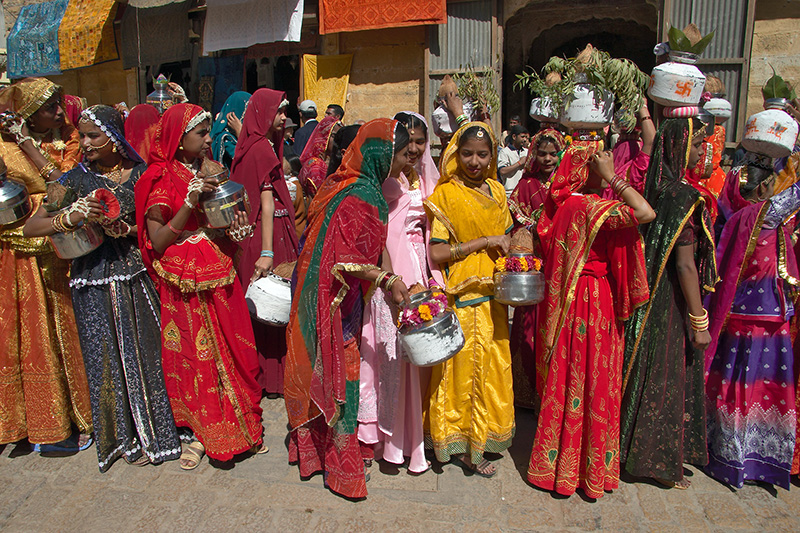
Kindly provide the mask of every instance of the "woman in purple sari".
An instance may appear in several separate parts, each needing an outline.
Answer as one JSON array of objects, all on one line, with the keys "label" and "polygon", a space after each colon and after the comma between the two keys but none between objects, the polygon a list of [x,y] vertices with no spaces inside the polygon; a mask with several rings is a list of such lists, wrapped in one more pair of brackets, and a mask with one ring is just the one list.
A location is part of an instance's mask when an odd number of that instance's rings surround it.
[{"label": "woman in purple sari", "polygon": [[762,481],[789,489],[796,426],[794,370],[789,321],[794,314],[791,292],[800,284],[787,222],[800,208],[800,185],[796,184],[773,197],[775,177],[770,160],[749,152],[742,166],[736,167],[728,174],[719,202],[719,207],[726,220],[717,248],[717,262],[722,280],[709,302],[711,344],[706,351],[709,464],[706,471],[717,479],[740,489],[745,481]]}]

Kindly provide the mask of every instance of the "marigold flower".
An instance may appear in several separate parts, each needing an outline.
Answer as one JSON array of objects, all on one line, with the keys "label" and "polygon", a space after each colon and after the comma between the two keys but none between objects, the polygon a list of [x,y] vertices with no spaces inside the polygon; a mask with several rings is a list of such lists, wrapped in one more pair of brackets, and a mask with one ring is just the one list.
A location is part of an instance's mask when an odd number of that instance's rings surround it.
[{"label": "marigold flower", "polygon": [[426,304],[421,304],[417,309],[419,315],[423,322],[427,322],[433,318],[430,307]]}]

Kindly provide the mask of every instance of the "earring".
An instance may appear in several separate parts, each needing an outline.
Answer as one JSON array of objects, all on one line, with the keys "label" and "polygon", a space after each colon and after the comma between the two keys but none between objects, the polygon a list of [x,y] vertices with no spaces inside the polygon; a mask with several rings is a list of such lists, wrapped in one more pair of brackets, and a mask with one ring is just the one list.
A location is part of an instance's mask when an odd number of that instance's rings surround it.
[{"label": "earring", "polygon": [[113,144],[112,147],[112,153],[117,153],[117,148],[116,144]]}]

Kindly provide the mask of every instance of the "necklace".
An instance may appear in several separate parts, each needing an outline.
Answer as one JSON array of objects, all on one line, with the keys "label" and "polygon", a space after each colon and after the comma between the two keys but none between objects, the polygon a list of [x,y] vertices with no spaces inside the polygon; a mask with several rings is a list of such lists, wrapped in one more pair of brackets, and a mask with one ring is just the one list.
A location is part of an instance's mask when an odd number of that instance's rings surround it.
[{"label": "necklace", "polygon": [[100,173],[108,179],[116,184],[120,184],[122,180],[123,167],[121,159],[115,166],[109,167],[104,166],[97,162],[94,163],[95,166]]},{"label": "necklace", "polygon": [[186,168],[191,172],[193,176],[197,175],[199,171],[199,168],[196,168],[195,164],[199,160],[195,159],[192,163],[179,162]]}]

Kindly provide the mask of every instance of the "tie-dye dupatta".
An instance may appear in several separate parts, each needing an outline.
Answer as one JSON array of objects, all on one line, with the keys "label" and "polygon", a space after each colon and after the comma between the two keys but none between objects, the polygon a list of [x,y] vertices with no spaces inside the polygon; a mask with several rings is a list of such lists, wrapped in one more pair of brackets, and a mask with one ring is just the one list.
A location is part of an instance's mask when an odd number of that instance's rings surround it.
[{"label": "tie-dye dupatta", "polygon": [[342,414],[355,417],[358,405],[345,405],[347,388],[358,387],[358,379],[347,372],[340,305],[355,278],[345,276],[347,272],[370,270],[375,268],[385,244],[388,208],[380,187],[391,169],[395,131],[398,121],[379,118],[363,126],[345,154],[341,168],[325,181],[309,207],[308,227],[296,270],[296,281],[290,322],[287,333],[288,348],[285,379],[285,399],[291,428],[297,428],[322,414],[329,425],[336,423]]}]

